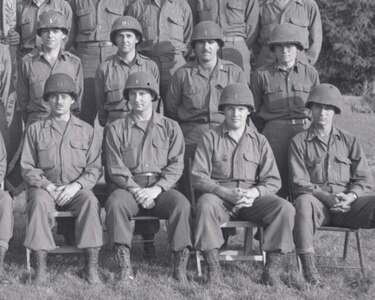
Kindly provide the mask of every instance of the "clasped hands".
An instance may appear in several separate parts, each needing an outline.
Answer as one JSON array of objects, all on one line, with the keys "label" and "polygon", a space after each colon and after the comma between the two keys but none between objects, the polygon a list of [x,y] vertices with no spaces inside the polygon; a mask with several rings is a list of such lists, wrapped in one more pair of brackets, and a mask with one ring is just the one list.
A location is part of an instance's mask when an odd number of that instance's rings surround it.
[{"label": "clasped hands", "polygon": [[254,188],[249,189],[237,188],[228,189],[228,188],[219,187],[218,192],[218,196],[225,200],[230,202],[235,205],[233,209],[239,210],[239,209],[252,206],[255,199],[259,197],[259,193],[258,189]]},{"label": "clasped hands", "polygon": [[355,196],[351,193],[345,193],[341,192],[337,194],[331,194],[327,192],[321,191],[317,192],[315,192],[314,195],[316,197],[327,206],[328,206],[331,212],[334,213],[345,213],[350,211],[351,209],[351,205],[355,200]]},{"label": "clasped hands", "polygon": [[76,182],[73,182],[73,183],[62,186],[57,187],[57,186],[53,184],[49,184],[46,188],[47,192],[51,195],[57,205],[62,206],[63,206],[69,203],[76,194],[81,188],[80,184]]},{"label": "clasped hands", "polygon": [[154,207],[155,205],[155,199],[159,196],[163,189],[159,186],[152,186],[154,187],[142,188],[134,188],[130,189],[130,191],[133,195],[137,204],[142,206],[145,209],[150,209]]}]

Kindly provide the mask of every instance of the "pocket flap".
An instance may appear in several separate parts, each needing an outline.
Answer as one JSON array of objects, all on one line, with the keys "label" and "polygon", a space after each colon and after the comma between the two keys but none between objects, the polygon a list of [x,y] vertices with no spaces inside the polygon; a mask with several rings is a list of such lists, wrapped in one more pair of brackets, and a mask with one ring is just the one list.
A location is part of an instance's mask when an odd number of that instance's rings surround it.
[{"label": "pocket flap", "polygon": [[82,141],[72,140],[70,142],[71,147],[76,149],[87,150],[88,148],[88,146],[84,143]]}]

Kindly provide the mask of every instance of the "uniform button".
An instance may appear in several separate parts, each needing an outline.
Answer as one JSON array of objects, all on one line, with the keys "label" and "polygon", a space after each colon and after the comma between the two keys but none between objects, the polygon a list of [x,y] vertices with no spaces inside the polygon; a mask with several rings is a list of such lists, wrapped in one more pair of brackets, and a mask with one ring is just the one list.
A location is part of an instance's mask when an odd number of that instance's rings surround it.
[{"label": "uniform button", "polygon": [[99,28],[97,29],[101,29],[101,26],[100,25],[96,26]]},{"label": "uniform button", "polygon": [[144,165],[147,167],[148,167],[148,164]]}]

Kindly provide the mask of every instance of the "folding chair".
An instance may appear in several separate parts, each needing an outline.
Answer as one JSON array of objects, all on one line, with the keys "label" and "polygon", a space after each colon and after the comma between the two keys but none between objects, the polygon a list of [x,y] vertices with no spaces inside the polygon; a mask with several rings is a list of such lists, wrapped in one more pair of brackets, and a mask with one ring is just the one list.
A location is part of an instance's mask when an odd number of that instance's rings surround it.
[{"label": "folding chair", "polygon": [[[244,237],[243,238],[244,242],[242,250],[238,250],[222,249],[219,250],[219,260],[228,261],[251,261],[262,262],[263,266],[265,263],[265,253],[263,250],[263,242],[264,238],[263,233],[263,227],[260,226],[248,221],[229,221],[221,224],[221,228],[243,228]],[[191,176],[192,162],[192,157],[187,158],[187,167],[189,180],[191,201],[193,207],[195,207],[195,192],[193,188]],[[257,228],[259,233],[259,251],[256,253],[254,253],[253,248],[253,240],[254,228]],[[195,254],[198,276],[202,275],[201,267],[201,263],[202,257],[199,250],[198,252],[196,249]]]},{"label": "folding chair", "polygon": [[[83,249],[80,249],[74,246],[58,246],[54,249],[47,252],[50,254],[66,254],[83,253]],[[69,211],[56,211],[53,215],[55,219],[58,218],[70,218],[75,219],[75,216]],[[31,254],[31,249],[27,248],[26,249],[26,267],[28,272],[30,272],[31,268],[30,258]],[[28,222],[26,219],[26,232],[28,227]]]},{"label": "folding chair", "polygon": [[[348,246],[350,233],[355,233],[357,246],[357,250],[359,259],[359,267],[348,266],[326,265],[317,265],[317,267],[324,268],[348,269],[360,269],[364,277],[365,275],[364,261],[363,257],[361,241],[360,233],[360,229],[347,228],[341,227],[321,226],[323,227],[318,228],[318,231],[331,232],[341,232],[345,233],[345,236],[343,248],[343,255],[341,256],[314,255],[317,257],[320,257],[336,259],[340,259],[341,261],[345,261],[347,257],[348,251]],[[298,267],[302,272],[300,261],[297,254]]]}]

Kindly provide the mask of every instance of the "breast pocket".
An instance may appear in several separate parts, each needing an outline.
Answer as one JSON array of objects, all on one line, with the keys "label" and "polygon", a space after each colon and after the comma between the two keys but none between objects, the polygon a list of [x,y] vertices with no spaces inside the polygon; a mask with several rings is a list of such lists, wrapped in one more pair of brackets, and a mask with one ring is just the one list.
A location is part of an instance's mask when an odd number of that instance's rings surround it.
[{"label": "breast pocket", "polygon": [[227,22],[230,24],[234,25],[243,24],[244,22],[244,18],[245,4],[243,0],[229,0],[226,7],[225,12],[227,18]]},{"label": "breast pocket", "polygon": [[117,103],[122,101],[123,96],[122,95],[122,86],[117,82],[110,82],[106,84],[105,89],[105,98],[106,96],[105,102],[111,104]]},{"label": "breast pocket", "polygon": [[286,90],[285,86],[277,85],[273,86],[267,86],[265,90],[264,101],[263,105],[267,107],[271,111],[275,111],[283,109],[288,106],[287,101],[286,94]]},{"label": "breast pocket", "polygon": [[229,164],[230,166],[229,155],[225,153],[219,155],[215,154],[213,157],[212,162],[212,178],[217,179],[225,179],[229,177],[230,175],[230,169]]},{"label": "breast pocket", "polygon": [[[111,5],[107,6],[106,10],[107,16],[107,21],[110,27],[112,25],[115,20],[119,17],[123,15],[123,9],[121,4],[120,3],[117,5]],[[116,4],[115,2],[114,4]]]},{"label": "breast pocket", "polygon": [[76,12],[78,19],[78,25],[80,33],[86,34],[90,34],[91,31],[95,29],[94,10],[91,8],[86,8],[82,9],[78,9]]},{"label": "breast pocket", "polygon": [[[33,98],[42,98],[46,79],[40,74],[35,74],[30,77],[30,97]],[[46,75],[48,78],[49,74],[48,74],[43,74]]]},{"label": "breast pocket", "polygon": [[259,162],[259,155],[257,155],[254,153],[244,153],[243,156],[243,163],[242,161],[244,168],[244,175],[245,179],[250,180],[254,180],[254,182],[257,178]]},{"label": "breast pocket", "polygon": [[321,157],[319,158],[312,159],[308,159],[307,158],[306,163],[307,170],[310,176],[311,182],[316,184],[323,183],[324,179],[323,174],[324,173],[323,166],[323,158]]},{"label": "breast pocket", "polygon": [[350,159],[344,156],[340,155],[336,155],[334,160],[335,164],[334,168],[337,170],[338,178],[342,183],[346,184],[350,182],[350,172],[352,163]]},{"label": "breast pocket", "polygon": [[176,16],[172,14],[167,19],[168,23],[169,35],[171,39],[176,40],[180,42],[183,42],[184,32],[183,34],[184,25],[184,21],[182,16]]},{"label": "breast pocket", "polygon": [[202,109],[203,109],[205,98],[203,94],[203,87],[202,87],[200,82],[195,82],[197,81],[189,82],[189,81],[184,83],[183,89],[184,99],[182,102],[183,107],[188,110],[193,112],[194,111],[198,111]]},{"label": "breast pocket", "polygon": [[137,166],[137,162],[138,154],[135,147],[131,145],[124,147],[121,149],[122,160],[125,166],[131,170],[133,169]]},{"label": "breast pocket", "polygon": [[294,98],[295,98],[294,101],[295,106],[300,108],[305,109],[305,104],[311,88],[307,85],[303,85],[298,83],[293,86]]},{"label": "breast pocket", "polygon": [[71,140],[70,142],[72,158],[73,165],[77,168],[81,169],[86,167],[87,165],[86,155],[88,150],[88,146],[85,142],[75,140]]},{"label": "breast pocket", "polygon": [[56,165],[57,160],[56,159],[58,154],[57,153],[56,144],[52,142],[42,142],[37,145],[38,153],[38,168],[43,169],[41,170],[46,170],[54,168]]},{"label": "breast pocket", "polygon": [[30,37],[33,33],[33,26],[35,26],[30,17],[26,16],[23,16],[21,19],[20,28],[21,26],[21,34],[23,39]]},{"label": "breast pocket", "polygon": [[168,150],[169,146],[168,143],[161,141],[163,140],[156,139],[154,138],[152,142],[153,150],[152,156],[156,165],[157,165],[161,168],[163,168],[168,165]]}]

